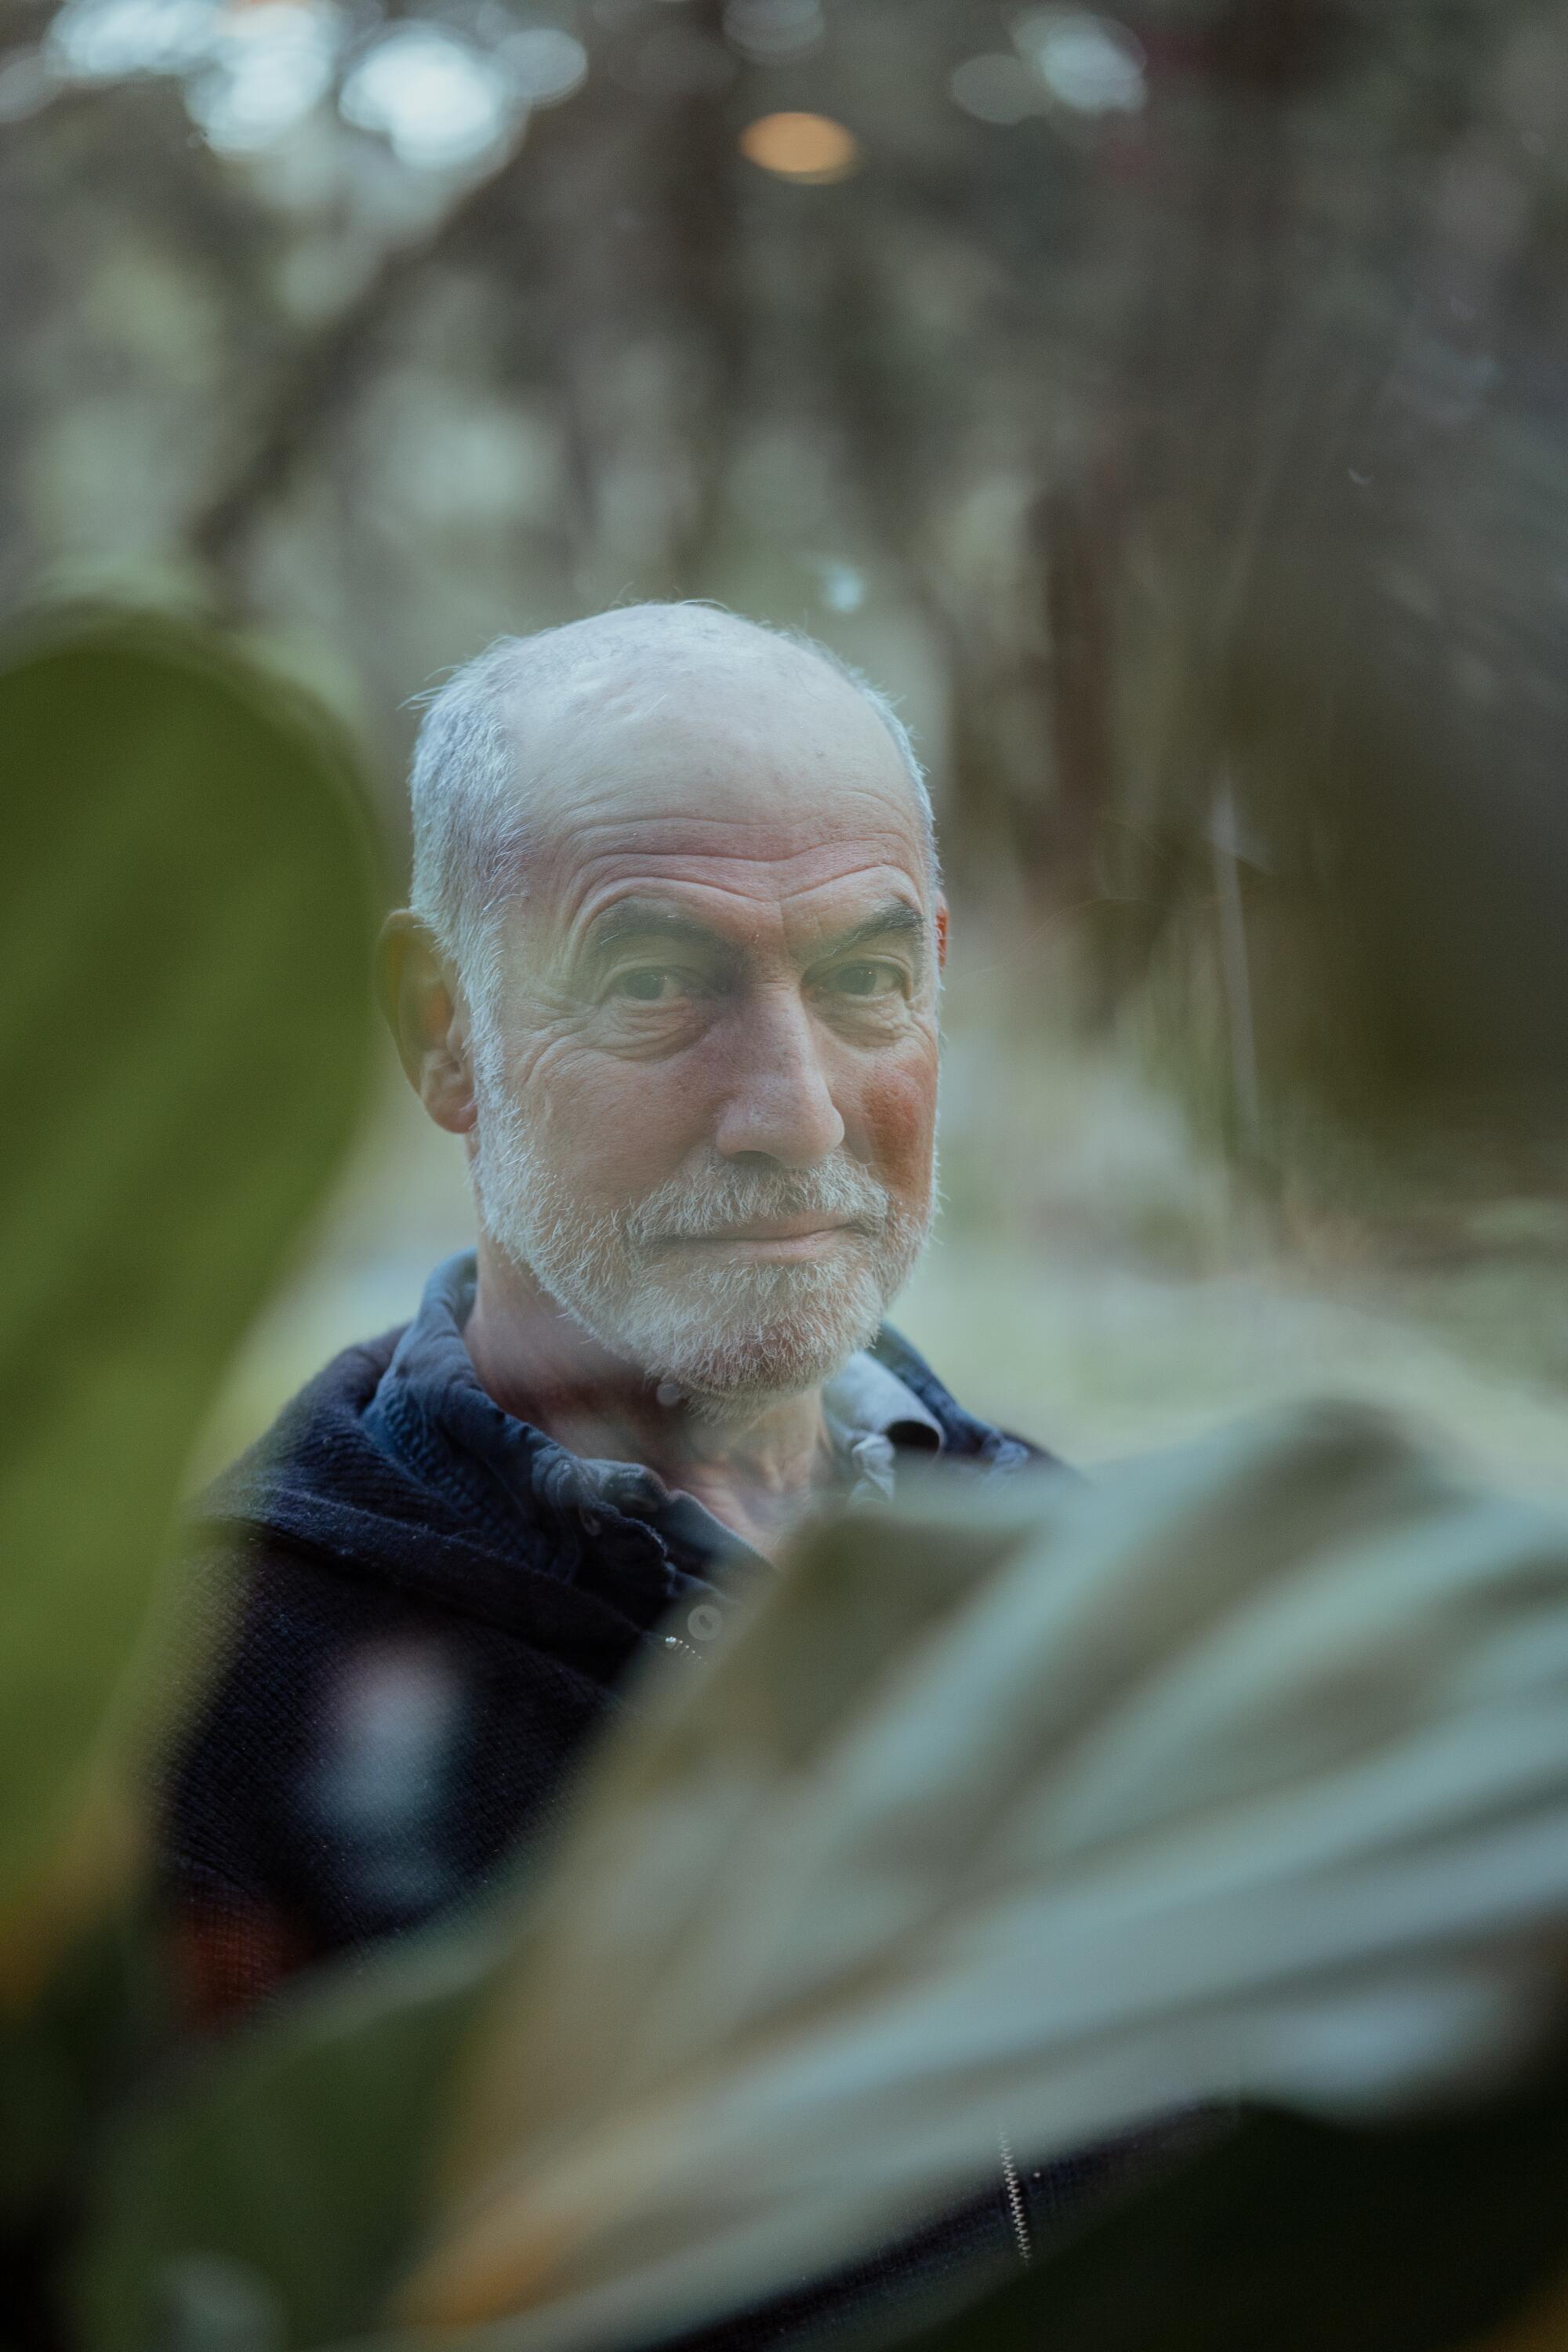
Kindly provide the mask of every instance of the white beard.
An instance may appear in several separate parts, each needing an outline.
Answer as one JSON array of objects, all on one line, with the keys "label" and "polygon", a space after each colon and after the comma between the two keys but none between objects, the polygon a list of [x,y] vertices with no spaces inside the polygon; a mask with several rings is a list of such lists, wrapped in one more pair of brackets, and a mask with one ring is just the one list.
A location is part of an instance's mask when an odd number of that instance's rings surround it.
[{"label": "white beard", "polygon": [[[605,1348],[652,1379],[672,1381],[687,1397],[714,1408],[810,1389],[830,1378],[875,1337],[887,1306],[908,1279],[928,1240],[931,1211],[900,1209],[870,1172],[842,1153],[809,1171],[771,1171],[711,1160],[664,1182],[629,1208],[593,1215],[583,1209],[578,1183],[536,1148],[500,1076],[499,1040],[474,1037],[477,1142],[472,1172],[480,1219],[489,1239],[513,1263],[528,1270],[572,1318]],[[827,1259],[763,1263],[658,1247],[673,1236],[692,1238],[745,1223],[816,1214],[848,1220],[853,1229]]]}]

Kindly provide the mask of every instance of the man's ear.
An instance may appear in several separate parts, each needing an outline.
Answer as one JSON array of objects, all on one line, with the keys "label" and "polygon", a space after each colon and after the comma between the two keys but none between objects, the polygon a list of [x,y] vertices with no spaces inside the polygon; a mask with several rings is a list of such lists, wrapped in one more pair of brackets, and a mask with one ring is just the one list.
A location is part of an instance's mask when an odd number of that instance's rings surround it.
[{"label": "man's ear", "polygon": [[390,914],[381,934],[377,961],[380,1000],[406,1076],[435,1123],[452,1133],[468,1134],[476,1120],[467,1011],[450,968],[427,926],[409,909]]},{"label": "man's ear", "polygon": [[935,910],[935,928],[937,960],[939,971],[944,970],[947,959],[949,940],[949,908],[944,895],[939,895]]}]

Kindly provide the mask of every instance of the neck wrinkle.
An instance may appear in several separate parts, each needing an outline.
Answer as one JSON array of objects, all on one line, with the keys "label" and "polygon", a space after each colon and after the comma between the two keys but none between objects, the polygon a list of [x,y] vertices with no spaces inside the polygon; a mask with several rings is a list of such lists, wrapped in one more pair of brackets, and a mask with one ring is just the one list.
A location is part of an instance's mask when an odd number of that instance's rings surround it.
[{"label": "neck wrinkle", "polygon": [[721,1402],[680,1397],[661,1402],[662,1386],[606,1349],[561,1308],[528,1271],[505,1258],[480,1236],[474,1306],[462,1336],[480,1384],[502,1410],[542,1429],[574,1454],[589,1459],[630,1460],[653,1472],[672,1491],[689,1491],[725,1523],[755,1542],[759,1528],[778,1537],[832,1472],[833,1454],[820,1389]]}]

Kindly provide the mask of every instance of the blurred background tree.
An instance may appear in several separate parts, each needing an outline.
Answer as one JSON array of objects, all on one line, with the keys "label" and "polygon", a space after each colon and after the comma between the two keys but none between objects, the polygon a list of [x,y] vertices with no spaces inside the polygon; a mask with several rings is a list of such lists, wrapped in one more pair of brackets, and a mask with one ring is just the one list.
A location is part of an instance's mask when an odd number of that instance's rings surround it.
[{"label": "blurred background tree", "polygon": [[[908,1320],[977,1402],[1089,1454],[1164,1433],[1278,1387],[1366,1385],[1428,1409],[1532,1470],[1560,1478],[1568,1230],[1558,1125],[1568,467],[1559,447],[1568,281],[1568,15],[1556,0],[1131,0],[1113,11],[943,0],[16,0],[0,57],[0,176],[6,202],[0,575],[7,602],[108,586],[208,606],[289,646],[378,743],[390,826],[419,689],[488,638],[639,596],[704,595],[822,635],[897,692],[931,764],[961,940],[949,1004],[948,1244],[920,1278]],[[222,1452],[332,1344],[406,1313],[428,1258],[463,1234],[459,1171],[408,1110],[392,1111],[321,1259],[268,1333],[212,1443]]]}]

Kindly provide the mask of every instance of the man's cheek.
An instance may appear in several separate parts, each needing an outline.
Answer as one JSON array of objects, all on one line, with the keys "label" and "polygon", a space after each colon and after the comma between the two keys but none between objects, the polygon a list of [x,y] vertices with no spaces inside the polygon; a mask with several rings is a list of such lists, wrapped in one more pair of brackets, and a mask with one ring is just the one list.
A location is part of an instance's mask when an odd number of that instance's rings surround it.
[{"label": "man's cheek", "polygon": [[910,1066],[879,1073],[863,1089],[859,1116],[866,1139],[864,1149],[877,1173],[887,1182],[905,1192],[917,1192],[929,1182],[935,1122],[936,1091],[934,1061],[923,1056]]},{"label": "man's cheek", "polygon": [[537,1063],[523,1109],[556,1166],[580,1172],[585,1191],[638,1197],[679,1164],[691,1148],[692,1107],[676,1075],[620,1064],[595,1052],[570,1047],[550,1051]]}]

